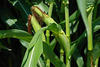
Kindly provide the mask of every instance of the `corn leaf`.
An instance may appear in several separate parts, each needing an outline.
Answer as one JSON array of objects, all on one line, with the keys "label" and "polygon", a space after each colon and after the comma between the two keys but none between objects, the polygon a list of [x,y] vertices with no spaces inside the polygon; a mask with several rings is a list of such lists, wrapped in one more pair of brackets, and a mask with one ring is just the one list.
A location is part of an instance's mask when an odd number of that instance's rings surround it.
[{"label": "corn leaf", "polygon": [[24,40],[30,42],[30,41],[32,37],[30,34],[25,31],[16,29],[13,29],[9,30],[0,30],[0,39],[7,38],[15,38]]},{"label": "corn leaf", "polygon": [[59,24],[55,23],[50,23],[47,28],[47,29],[52,31],[53,32],[57,34],[57,33],[61,32],[61,26]]},{"label": "corn leaf", "polygon": [[41,35],[38,40],[37,42],[31,50],[29,50],[30,52],[25,65],[23,66],[26,67],[36,67],[37,65],[38,60],[43,52],[42,37],[42,35]]},{"label": "corn leaf", "polygon": [[35,42],[36,44],[39,38],[40,36],[41,38],[41,34],[43,30],[41,29],[37,31],[29,44],[28,49],[31,49],[35,44]]},{"label": "corn leaf", "polygon": [[42,38],[42,34],[40,33],[42,33],[42,29],[40,30],[38,30],[40,31],[36,33],[29,44],[28,48],[27,49],[22,63],[21,67],[36,67],[38,60],[43,52]]},{"label": "corn leaf", "polygon": [[48,13],[48,9],[49,9],[47,5],[42,2],[37,5],[34,6],[37,6],[43,11],[47,13]]},{"label": "corn leaf", "polygon": [[[20,42],[24,47],[28,48],[28,46],[29,42],[22,40],[20,40]],[[31,40],[30,39],[30,41],[31,41]]]},{"label": "corn leaf", "polygon": [[88,22],[86,10],[86,0],[77,0],[78,7],[81,13],[84,23],[86,27],[87,31],[89,31],[88,28],[89,25]]}]

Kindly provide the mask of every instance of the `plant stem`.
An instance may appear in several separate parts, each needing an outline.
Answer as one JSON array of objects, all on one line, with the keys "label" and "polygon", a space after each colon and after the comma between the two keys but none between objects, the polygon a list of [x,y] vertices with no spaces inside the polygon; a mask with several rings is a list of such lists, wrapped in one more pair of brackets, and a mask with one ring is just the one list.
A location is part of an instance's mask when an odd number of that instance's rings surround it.
[{"label": "plant stem", "polygon": [[88,16],[88,21],[89,29],[88,30],[90,31],[87,31],[88,39],[88,50],[91,51],[93,50],[93,43],[92,30],[92,14],[94,7],[90,7],[89,13]]},{"label": "plant stem", "polygon": [[53,2],[51,2],[50,5],[48,14],[51,18],[53,7]]},{"label": "plant stem", "polygon": [[49,39],[50,35],[50,31],[48,30],[46,30],[46,34],[47,42],[48,46],[50,43],[50,37]]},{"label": "plant stem", "polygon": [[[69,8],[68,10],[69,1],[67,0],[66,4],[65,5],[65,15],[66,27],[66,37],[68,40],[69,48],[70,46],[70,30],[69,17]],[[67,51],[66,58],[66,67],[70,67],[70,60],[68,54],[68,53]],[[70,51],[70,50],[71,49],[67,50]]]},{"label": "plant stem", "polygon": [[50,59],[47,59],[46,62],[46,67],[50,67]]},{"label": "plant stem", "polygon": [[69,14],[68,7],[65,6],[65,15],[66,27],[66,35],[69,39],[70,41],[70,29],[69,18]]},{"label": "plant stem", "polygon": [[[46,30],[47,43],[49,46],[50,44],[50,31],[48,30]],[[53,7],[53,2],[51,2],[50,5],[48,14],[51,18]],[[47,59],[46,63],[46,67],[50,67],[50,59]]]},{"label": "plant stem", "polygon": [[62,47],[60,49],[60,59],[63,63],[64,61],[64,51]]},{"label": "plant stem", "polygon": [[[92,30],[92,18],[93,6],[90,10],[89,14],[88,15],[88,23],[89,29],[88,30],[90,31],[87,31],[88,43],[88,53],[91,53],[89,54],[91,55],[88,54],[88,55],[87,59],[88,57],[87,62],[87,67],[93,67],[93,57],[92,53],[93,47],[93,43]],[[90,60],[91,61],[88,60],[89,58]],[[89,66],[89,64],[90,64],[90,65]]]},{"label": "plant stem", "polygon": [[93,58],[92,51],[88,51],[87,56],[87,66],[85,67],[93,67]]},{"label": "plant stem", "polygon": [[[53,8],[53,2],[51,3],[50,4],[48,15],[51,17]],[[46,32],[47,42],[47,44],[51,43],[48,41],[50,41],[49,36],[50,38],[50,31],[48,29]]]},{"label": "plant stem", "polygon": [[88,16],[89,29],[89,31],[87,31],[88,37],[88,50],[91,51],[93,50],[93,44],[92,31],[92,9],[90,13]]}]

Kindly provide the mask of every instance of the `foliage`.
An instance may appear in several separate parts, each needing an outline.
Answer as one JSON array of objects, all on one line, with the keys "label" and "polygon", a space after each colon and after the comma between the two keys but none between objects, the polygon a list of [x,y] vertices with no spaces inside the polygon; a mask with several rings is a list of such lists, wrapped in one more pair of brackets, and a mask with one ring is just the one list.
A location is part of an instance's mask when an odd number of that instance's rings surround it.
[{"label": "foliage", "polygon": [[[2,8],[0,11],[1,16],[0,17],[0,53],[2,54],[0,57],[0,66],[3,67],[99,67],[100,65],[99,59],[100,59],[100,12],[100,0],[52,0],[4,0],[0,2],[4,4],[2,5],[0,5]],[[26,32],[30,29],[32,33]],[[28,17],[29,14],[31,14],[31,17]],[[29,26],[29,21],[31,24],[31,26]],[[27,31],[27,28],[31,28],[29,29]],[[5,59],[3,58],[8,57]]]}]

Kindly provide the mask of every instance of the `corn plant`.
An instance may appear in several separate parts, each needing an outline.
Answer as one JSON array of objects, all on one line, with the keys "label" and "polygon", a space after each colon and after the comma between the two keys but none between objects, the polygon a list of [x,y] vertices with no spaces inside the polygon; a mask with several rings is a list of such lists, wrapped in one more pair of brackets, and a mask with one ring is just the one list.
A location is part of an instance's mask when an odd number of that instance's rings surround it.
[{"label": "corn plant", "polygon": [[[4,42],[9,42],[7,43],[11,44],[12,40],[11,38],[18,39],[20,40],[18,41],[23,47],[21,50],[22,56],[22,60],[19,66],[22,67],[99,67],[100,65],[99,59],[100,55],[100,31],[99,33],[100,27],[100,12],[99,14],[100,8],[99,10],[100,4],[100,0],[77,0],[73,1],[69,0],[37,0],[39,1],[32,0],[34,1],[27,0],[23,1],[19,0],[13,0],[15,1],[9,0],[8,1],[8,3],[11,4],[18,14],[19,14],[17,11],[20,11],[20,14],[22,16],[15,19],[6,19],[6,16],[0,17],[2,21],[6,23],[7,27],[5,28],[8,30],[0,30],[0,37],[1,41],[0,44],[0,48],[12,52],[13,50],[3,45],[3,39],[8,39]],[[9,59],[9,67],[13,67],[13,61]],[[14,14],[13,17],[15,17]],[[22,27],[22,28],[20,27],[21,25]],[[17,21],[18,19],[18,23]],[[23,21],[24,19],[24,23]]]}]

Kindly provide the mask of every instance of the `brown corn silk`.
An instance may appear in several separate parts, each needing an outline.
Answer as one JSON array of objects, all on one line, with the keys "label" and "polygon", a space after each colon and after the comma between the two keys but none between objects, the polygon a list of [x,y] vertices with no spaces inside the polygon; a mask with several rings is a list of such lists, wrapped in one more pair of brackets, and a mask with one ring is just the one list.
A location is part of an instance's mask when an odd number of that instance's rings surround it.
[{"label": "brown corn silk", "polygon": [[31,27],[31,15],[28,15],[28,31],[31,35],[32,34]]}]

